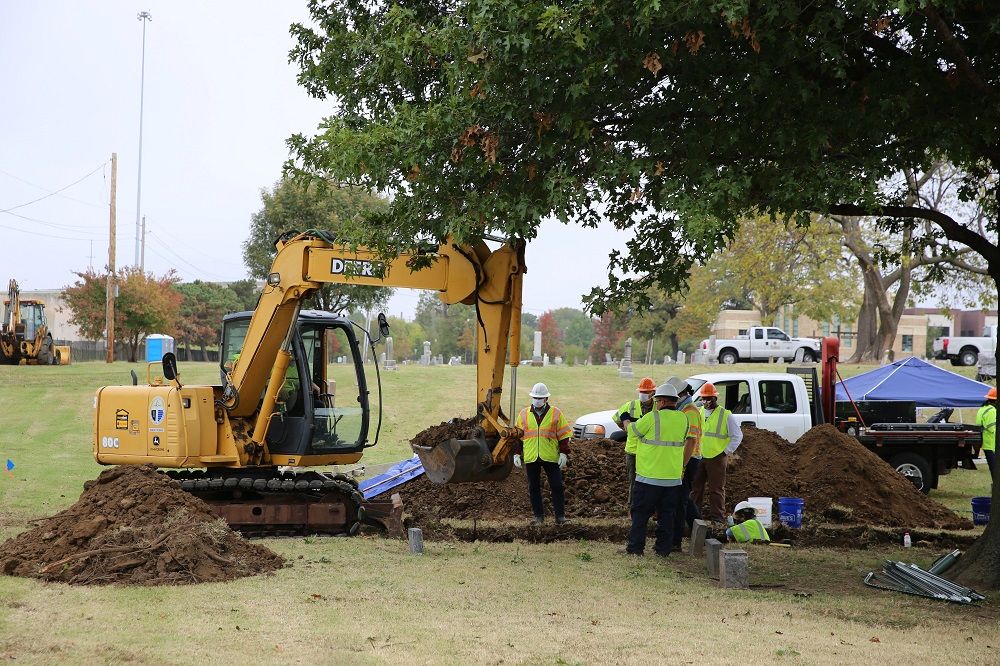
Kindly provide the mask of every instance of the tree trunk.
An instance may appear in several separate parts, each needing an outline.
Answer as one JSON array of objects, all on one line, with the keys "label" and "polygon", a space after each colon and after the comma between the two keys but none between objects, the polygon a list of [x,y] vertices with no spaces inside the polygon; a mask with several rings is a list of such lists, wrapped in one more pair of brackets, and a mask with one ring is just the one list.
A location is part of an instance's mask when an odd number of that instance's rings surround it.
[{"label": "tree trunk", "polygon": [[676,359],[680,350],[678,337],[676,333],[669,333],[669,338],[674,359]]},{"label": "tree trunk", "polygon": [[863,299],[857,320],[857,330],[855,350],[848,363],[859,363],[870,359],[876,344],[877,310],[876,302],[877,296],[875,292],[877,288],[870,280],[865,279]]},{"label": "tree trunk", "polygon": [[[948,577],[959,583],[980,591],[990,589],[1000,589],[1000,486],[998,470],[1000,466],[995,466],[992,481],[992,505],[991,518],[983,534],[947,573]],[[990,264],[990,274],[998,288],[998,294],[1000,294],[1000,265]]]}]

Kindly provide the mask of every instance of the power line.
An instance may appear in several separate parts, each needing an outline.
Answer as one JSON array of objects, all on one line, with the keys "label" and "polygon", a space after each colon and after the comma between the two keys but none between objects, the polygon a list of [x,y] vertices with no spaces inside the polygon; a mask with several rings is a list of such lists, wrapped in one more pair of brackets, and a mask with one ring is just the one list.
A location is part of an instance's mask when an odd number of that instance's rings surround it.
[{"label": "power line", "polygon": [[96,168],[80,178],[65,186],[57,190],[48,193],[41,197],[4,209],[0,209],[0,212],[4,213],[8,213],[16,209],[30,205],[56,195],[65,190],[81,182],[103,168],[105,163],[102,163]]},{"label": "power line", "polygon": [[196,272],[196,274],[201,274],[216,278],[216,279],[225,281],[227,278],[218,274],[202,270],[202,269],[192,264],[175,253],[166,246],[160,246],[161,248],[170,252],[175,255],[176,259],[171,259],[163,255],[155,249],[156,246],[150,245],[147,248],[150,252],[157,256],[169,265],[173,265],[176,261],[180,261]]},{"label": "power line", "polygon": [[35,218],[8,211],[0,211],[8,215],[53,228],[72,232],[76,232],[101,236],[102,234],[97,231],[90,231],[88,227],[84,227],[79,225],[70,225],[48,222]]},{"label": "power line", "polygon": [[[0,168],[0,173],[12,179],[43,191],[50,191],[46,187],[22,178]],[[87,206],[104,209],[107,207],[108,203],[100,203],[82,200],[65,194],[60,193],[56,196]],[[104,174],[104,183],[102,187],[105,197],[109,196],[107,191],[106,174]],[[107,162],[102,167],[106,167]]]},{"label": "power line", "polygon": [[[217,261],[217,258],[207,254],[175,238],[169,241],[169,245],[177,245],[182,247],[206,258],[212,261]],[[151,228],[147,232],[147,236],[154,236],[166,245],[167,242],[156,234]],[[241,269],[246,267],[241,265]],[[228,264],[232,266],[236,264]]]}]

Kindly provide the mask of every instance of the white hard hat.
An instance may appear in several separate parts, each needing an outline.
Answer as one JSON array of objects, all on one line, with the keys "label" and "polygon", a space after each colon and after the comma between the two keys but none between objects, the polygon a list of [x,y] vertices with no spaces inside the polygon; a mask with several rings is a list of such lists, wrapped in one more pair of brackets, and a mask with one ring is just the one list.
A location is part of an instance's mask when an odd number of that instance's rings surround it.
[{"label": "white hard hat", "polygon": [[534,385],[528,395],[533,398],[545,398],[550,397],[550,393],[546,385],[540,382]]},{"label": "white hard hat", "polygon": [[734,509],[734,513],[737,513],[742,510],[747,509],[752,510],[756,515],[756,508],[747,501],[742,501],[736,505]]},{"label": "white hard hat", "polygon": [[669,383],[665,383],[657,387],[654,397],[658,398],[663,397],[677,399],[678,395],[677,389]]},{"label": "white hard hat", "polygon": [[684,380],[676,376],[670,376],[664,383],[669,384],[675,388],[679,394],[686,391],[690,388],[688,383]]}]

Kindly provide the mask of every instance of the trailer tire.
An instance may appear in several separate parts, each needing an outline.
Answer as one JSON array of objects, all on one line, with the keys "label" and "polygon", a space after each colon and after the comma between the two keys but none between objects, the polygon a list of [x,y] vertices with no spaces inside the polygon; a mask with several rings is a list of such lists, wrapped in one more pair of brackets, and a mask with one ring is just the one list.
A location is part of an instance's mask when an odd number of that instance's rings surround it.
[{"label": "trailer tire", "polygon": [[970,347],[966,347],[961,350],[959,357],[960,365],[965,366],[973,366],[977,364],[979,355],[977,349]]},{"label": "trailer tire", "polygon": [[916,488],[925,494],[929,493],[933,482],[932,471],[929,463],[923,456],[910,452],[904,452],[893,456],[888,463],[899,473],[913,483]]},{"label": "trailer tire", "polygon": [[726,365],[736,364],[739,360],[739,355],[737,351],[728,348],[719,353],[719,362]]}]

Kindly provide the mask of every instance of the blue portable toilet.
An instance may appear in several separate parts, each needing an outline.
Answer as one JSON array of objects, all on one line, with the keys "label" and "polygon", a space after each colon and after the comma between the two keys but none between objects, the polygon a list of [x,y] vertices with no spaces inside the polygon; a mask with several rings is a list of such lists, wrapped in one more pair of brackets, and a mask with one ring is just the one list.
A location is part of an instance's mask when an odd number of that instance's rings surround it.
[{"label": "blue portable toilet", "polygon": [[164,354],[170,352],[174,352],[174,337],[160,334],[151,334],[146,337],[146,362],[160,362]]}]

